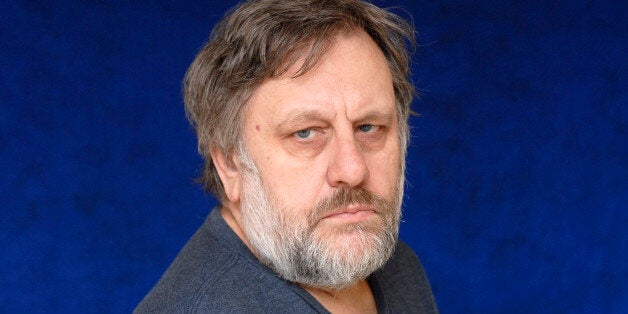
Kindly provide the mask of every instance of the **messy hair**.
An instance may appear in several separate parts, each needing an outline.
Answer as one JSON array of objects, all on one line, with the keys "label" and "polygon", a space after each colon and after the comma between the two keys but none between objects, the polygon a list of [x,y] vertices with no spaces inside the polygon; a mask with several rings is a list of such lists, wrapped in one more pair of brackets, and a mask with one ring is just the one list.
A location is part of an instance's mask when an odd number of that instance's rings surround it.
[{"label": "messy hair", "polygon": [[183,90],[186,114],[198,137],[198,150],[206,162],[200,180],[205,190],[222,199],[224,190],[211,156],[211,150],[219,149],[229,160],[236,149],[241,137],[242,115],[248,100],[257,87],[266,79],[284,75],[299,59],[304,61],[292,77],[297,77],[308,72],[329,49],[338,34],[363,30],[370,36],[383,52],[392,74],[403,154],[405,155],[408,132],[408,120],[414,89],[409,79],[410,69],[408,47],[414,44],[413,26],[398,16],[361,0],[256,0],[244,2],[228,13],[212,30],[209,40],[200,51],[186,73],[183,84]]}]

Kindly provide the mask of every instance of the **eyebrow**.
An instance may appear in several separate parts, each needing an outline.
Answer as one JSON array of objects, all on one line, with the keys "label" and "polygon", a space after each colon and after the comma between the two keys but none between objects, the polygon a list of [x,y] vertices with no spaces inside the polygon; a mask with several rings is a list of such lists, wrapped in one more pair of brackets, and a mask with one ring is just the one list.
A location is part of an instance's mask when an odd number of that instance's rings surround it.
[{"label": "eyebrow", "polygon": [[304,111],[299,111],[294,114],[291,114],[287,119],[281,119],[278,124],[280,128],[285,128],[297,124],[314,121],[325,121],[329,118],[322,112],[318,110],[302,110]]},{"label": "eyebrow", "polygon": [[368,111],[365,115],[360,118],[356,120],[356,122],[363,121],[376,121],[382,123],[391,123],[395,114],[394,113],[378,111],[379,110],[370,110],[372,111]]},{"label": "eyebrow", "polygon": [[[307,110],[299,111],[287,118],[280,121],[279,124],[279,128],[288,128],[292,126],[307,122],[318,121],[323,121],[327,123],[327,121],[329,118],[324,112],[314,109],[312,110]],[[357,123],[365,121],[373,121],[379,123],[387,124],[392,122],[395,115],[395,113],[385,112],[378,110],[370,110],[352,122]]]}]

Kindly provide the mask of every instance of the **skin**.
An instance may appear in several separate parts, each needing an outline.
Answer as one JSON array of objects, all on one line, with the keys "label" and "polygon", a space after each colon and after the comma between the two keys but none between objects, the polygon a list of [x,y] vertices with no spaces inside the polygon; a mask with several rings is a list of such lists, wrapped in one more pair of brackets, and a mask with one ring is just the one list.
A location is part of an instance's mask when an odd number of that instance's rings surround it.
[{"label": "skin", "polygon": [[[331,50],[305,75],[295,78],[290,77],[301,65],[297,62],[285,76],[264,81],[253,94],[244,113],[243,135],[247,149],[258,168],[264,184],[292,216],[305,219],[307,213],[316,203],[342,186],[353,187],[361,186],[388,199],[393,199],[399,176],[400,150],[394,92],[390,70],[383,54],[374,41],[363,30],[338,35]],[[225,189],[222,214],[227,223],[246,244],[250,246],[243,231],[239,206],[242,183],[241,169],[236,157],[228,161],[217,149],[212,154]],[[331,312],[375,312],[375,302],[368,283],[363,279],[347,290],[337,291],[303,287]],[[342,243],[350,243],[354,233],[338,232],[338,226],[377,218],[368,206],[357,204],[338,210],[338,214],[324,218],[318,225],[322,234],[328,230],[335,237],[344,237]]]}]

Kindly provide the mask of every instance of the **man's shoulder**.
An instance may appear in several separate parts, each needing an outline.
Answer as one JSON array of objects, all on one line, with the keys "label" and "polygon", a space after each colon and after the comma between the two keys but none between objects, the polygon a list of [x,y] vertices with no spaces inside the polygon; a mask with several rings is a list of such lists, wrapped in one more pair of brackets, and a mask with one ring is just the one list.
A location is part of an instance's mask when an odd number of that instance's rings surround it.
[{"label": "man's shoulder", "polygon": [[399,240],[396,245],[395,251],[389,262],[385,266],[385,268],[398,268],[394,270],[399,272],[399,270],[412,272],[417,271],[423,272],[423,267],[418,257],[412,249],[403,241]]},{"label": "man's shoulder", "polygon": [[386,265],[375,273],[371,280],[373,284],[377,285],[377,289],[382,295],[382,301],[386,303],[388,309],[394,312],[400,310],[407,313],[409,308],[418,313],[438,313],[437,308],[429,282],[422,265],[418,257],[408,245],[399,240],[393,255]]},{"label": "man's shoulder", "polygon": [[135,312],[167,312],[194,311],[194,307],[199,303],[200,299],[224,289],[223,285],[230,282],[223,277],[230,277],[231,269],[240,261],[237,252],[231,250],[220,243],[220,239],[213,235],[207,221],[190,239],[185,245],[160,279],[137,307]]},{"label": "man's shoulder", "polygon": [[232,312],[271,311],[279,306],[292,306],[296,310],[307,312],[312,309],[293,289],[292,285],[277,277],[262,265],[251,258],[250,253],[242,250],[220,234],[223,230],[213,225],[209,218],[204,225],[193,235],[158,282],[135,309],[135,313],[223,312]]}]

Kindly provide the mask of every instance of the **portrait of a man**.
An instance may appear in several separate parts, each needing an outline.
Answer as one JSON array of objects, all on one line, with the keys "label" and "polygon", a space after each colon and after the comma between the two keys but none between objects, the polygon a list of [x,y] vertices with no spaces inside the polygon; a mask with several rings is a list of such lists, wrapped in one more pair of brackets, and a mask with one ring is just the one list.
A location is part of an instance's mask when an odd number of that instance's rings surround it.
[{"label": "portrait of a man", "polygon": [[405,155],[409,135],[408,120],[414,89],[409,80],[409,55],[407,45],[413,42],[414,32],[410,24],[392,13],[360,0],[325,1],[319,0],[291,1],[246,1],[233,10],[214,28],[209,41],[198,54],[186,73],[183,86],[186,113],[197,134],[199,151],[206,162],[200,182],[221,201],[189,241],[157,284],[137,307],[136,312],[216,311],[309,312],[438,312],[427,278],[417,257],[408,246],[398,239],[404,184]]},{"label": "portrait of a man", "polygon": [[45,1],[10,0],[0,2],[0,175],[1,313],[477,313],[628,313],[628,205],[627,145],[628,47],[625,1],[454,1],[359,0]]}]

